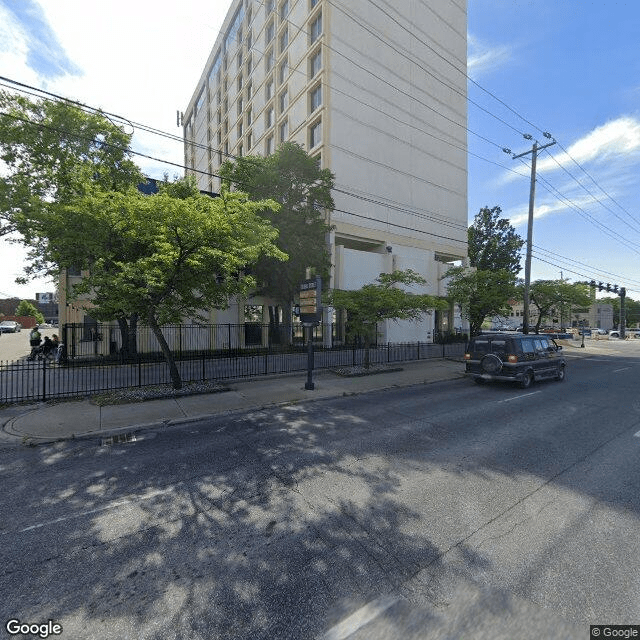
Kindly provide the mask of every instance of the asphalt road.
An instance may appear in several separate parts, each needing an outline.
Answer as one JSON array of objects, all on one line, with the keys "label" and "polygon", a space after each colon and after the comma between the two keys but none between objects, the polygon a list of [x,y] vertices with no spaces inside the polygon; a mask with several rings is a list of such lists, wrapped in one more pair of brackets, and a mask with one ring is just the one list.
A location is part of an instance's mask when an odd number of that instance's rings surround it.
[{"label": "asphalt road", "polygon": [[109,446],[71,441],[42,447],[0,450],[0,599],[3,618],[38,624],[50,619],[63,626],[62,638],[138,638],[142,639],[289,638],[589,638],[589,624],[640,624],[640,476],[636,471],[640,442],[640,400],[636,400],[640,344],[620,342],[605,355],[569,360],[567,381],[540,383],[525,391],[506,385],[480,386],[461,380],[228,416],[142,436],[134,442]]}]

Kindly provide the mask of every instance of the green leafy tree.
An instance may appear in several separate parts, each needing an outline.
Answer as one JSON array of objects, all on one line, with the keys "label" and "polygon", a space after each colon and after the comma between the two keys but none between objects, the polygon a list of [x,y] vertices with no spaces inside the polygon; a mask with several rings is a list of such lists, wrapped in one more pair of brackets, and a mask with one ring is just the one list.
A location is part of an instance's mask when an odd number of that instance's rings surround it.
[{"label": "green leafy tree", "polygon": [[[80,266],[72,252],[58,263],[48,261],[48,253],[41,251],[42,244],[47,242],[47,227],[50,208],[55,205],[68,204],[96,189],[107,191],[125,191],[145,180],[139,169],[131,159],[130,144],[131,135],[102,114],[68,102],[34,100],[0,90],[0,158],[6,169],[0,177],[0,236],[17,231],[20,235],[20,240],[29,250],[29,261],[25,268],[25,276],[17,279],[24,284],[31,277],[58,276],[60,269]],[[137,315],[118,317],[124,345],[134,354],[137,317]]]},{"label": "green leafy tree", "polygon": [[[130,157],[129,145],[131,136],[99,112],[91,111],[69,102],[30,99],[0,90],[0,158],[4,169],[0,177],[0,236],[18,230],[26,243],[37,242],[38,238],[34,224],[52,203],[67,203],[97,187],[104,190],[124,190],[143,181],[141,173]],[[48,267],[34,255],[29,272],[33,273]]]},{"label": "green leafy tree", "polygon": [[492,208],[484,207],[476,215],[473,223],[468,230],[468,246],[469,264],[479,270],[488,271],[506,270],[516,276],[520,270],[520,251],[525,242],[517,234],[507,219],[500,218],[501,209],[498,205]]},{"label": "green leafy tree", "polygon": [[347,314],[347,337],[352,339],[357,336],[365,339],[365,367],[370,367],[369,346],[377,331],[377,323],[384,320],[417,320],[431,310],[448,308],[448,304],[445,300],[425,294],[415,294],[406,290],[401,286],[421,285],[427,283],[419,274],[409,269],[404,271],[395,271],[391,274],[381,273],[374,284],[368,284],[357,290],[333,290],[326,297],[327,302],[336,308],[346,310]]},{"label": "green leafy tree", "polygon": [[35,318],[36,322],[40,323],[44,322],[44,316],[33,304],[26,300],[21,300],[18,306],[15,311],[15,316],[26,317],[31,317]]},{"label": "green leafy tree", "polygon": [[[260,214],[278,228],[279,234],[275,245],[290,257],[284,265],[271,256],[263,256],[253,267],[259,294],[272,298],[282,309],[286,324],[289,325],[293,301],[309,267],[326,282],[330,266],[330,256],[327,245],[326,235],[330,228],[325,219],[325,212],[332,210],[334,205],[331,193],[333,186],[333,176],[328,169],[321,169],[316,159],[307,154],[299,144],[285,141],[274,154],[265,157],[245,156],[224,164],[219,172],[227,181],[256,200],[267,198],[276,201],[281,208],[276,212],[266,207]],[[278,309],[270,306],[270,323],[278,325]]]},{"label": "green leafy tree", "polygon": [[42,227],[44,259],[55,264],[75,264],[88,270],[88,275],[72,289],[72,297],[88,297],[92,303],[91,315],[99,320],[107,321],[135,314],[152,329],[169,366],[173,387],[180,388],[182,383],[173,355],[162,332],[162,325],[179,322],[186,317],[200,318],[203,310],[213,307],[225,308],[231,296],[244,295],[256,284],[252,276],[243,274],[243,269],[265,254],[282,261],[287,256],[273,245],[278,233],[258,212],[279,207],[274,201],[250,201],[245,194],[224,192],[218,199],[200,194],[192,178],[162,186],[158,194],[146,196],[133,187],[125,192],[94,191],[77,198],[71,203],[52,207]]},{"label": "green leafy tree", "polygon": [[577,308],[588,308],[592,303],[589,285],[585,283],[572,283],[562,280],[537,280],[530,284],[530,301],[537,308],[538,316],[534,331],[538,334],[545,319],[549,318],[553,315],[562,307],[570,309]]},{"label": "green leafy tree", "polygon": [[449,270],[446,275],[448,279],[447,290],[449,298],[460,304],[463,316],[469,320],[470,326],[470,333],[473,337],[479,333],[485,318],[492,316],[507,315],[510,311],[509,301],[517,295],[516,280],[514,275],[506,269],[500,269],[495,271],[467,269],[463,267],[456,267]]},{"label": "green leafy tree", "polygon": [[520,250],[524,243],[507,220],[500,218],[501,209],[498,205],[490,209],[486,206],[480,210],[468,230],[468,252],[471,269],[456,267],[449,270],[445,276],[450,279],[448,285],[448,296],[461,305],[463,314],[469,321],[471,335],[477,335],[487,317],[507,314],[510,310],[509,302],[516,294],[516,277],[520,269]]}]

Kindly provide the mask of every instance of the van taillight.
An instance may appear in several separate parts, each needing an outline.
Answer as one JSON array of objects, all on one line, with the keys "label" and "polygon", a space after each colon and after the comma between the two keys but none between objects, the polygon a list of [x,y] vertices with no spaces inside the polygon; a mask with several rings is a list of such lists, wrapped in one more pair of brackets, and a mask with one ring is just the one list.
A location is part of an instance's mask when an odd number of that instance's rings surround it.
[{"label": "van taillight", "polygon": [[518,362],[518,358],[517,355],[508,355],[508,362],[511,363],[516,363]]},{"label": "van taillight", "polygon": [[469,353],[465,353],[464,355],[464,359],[466,360],[470,360],[471,358],[471,354]]}]

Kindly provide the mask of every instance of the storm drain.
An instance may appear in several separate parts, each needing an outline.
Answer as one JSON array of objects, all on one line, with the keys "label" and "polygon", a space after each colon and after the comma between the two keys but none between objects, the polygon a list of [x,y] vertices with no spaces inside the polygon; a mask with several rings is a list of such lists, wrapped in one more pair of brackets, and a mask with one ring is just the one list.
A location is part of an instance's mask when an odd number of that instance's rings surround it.
[{"label": "storm drain", "polygon": [[101,439],[101,446],[127,443],[134,442],[137,440],[135,435],[132,433],[125,433],[123,434],[118,434]]}]

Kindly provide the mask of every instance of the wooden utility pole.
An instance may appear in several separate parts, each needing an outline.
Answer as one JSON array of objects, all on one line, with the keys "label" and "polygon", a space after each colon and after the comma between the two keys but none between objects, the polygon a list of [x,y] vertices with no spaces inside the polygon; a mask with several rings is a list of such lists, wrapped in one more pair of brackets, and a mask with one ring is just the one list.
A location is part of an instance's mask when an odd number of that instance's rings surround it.
[{"label": "wooden utility pole", "polygon": [[[513,155],[513,160],[532,153],[531,173],[529,205],[527,235],[527,245],[525,265],[525,280],[523,300],[524,309],[523,328],[523,334],[529,334],[529,320],[530,316],[529,307],[529,297],[531,273],[532,240],[533,220],[535,197],[536,171],[537,154],[540,151],[557,143],[554,139],[552,142],[542,146],[538,146],[538,142],[534,141],[532,149],[517,155]],[[551,138],[550,134],[544,133],[545,137]],[[525,135],[525,138],[531,139],[531,135]]]}]

